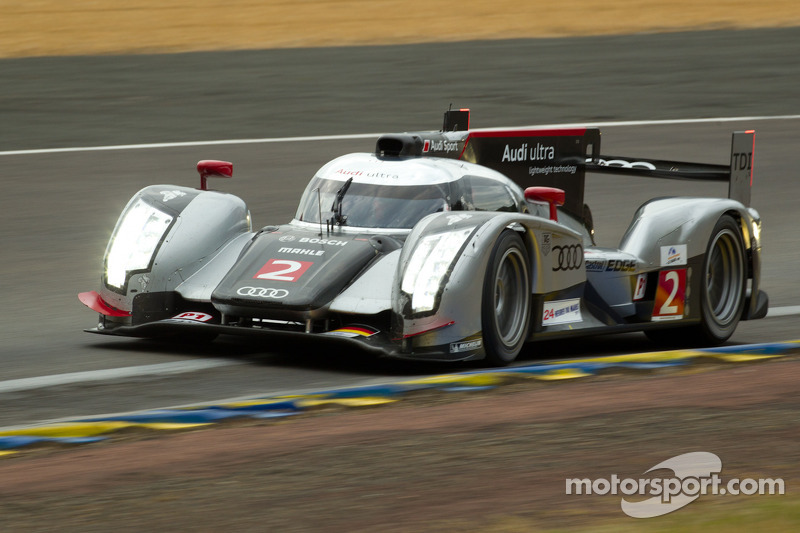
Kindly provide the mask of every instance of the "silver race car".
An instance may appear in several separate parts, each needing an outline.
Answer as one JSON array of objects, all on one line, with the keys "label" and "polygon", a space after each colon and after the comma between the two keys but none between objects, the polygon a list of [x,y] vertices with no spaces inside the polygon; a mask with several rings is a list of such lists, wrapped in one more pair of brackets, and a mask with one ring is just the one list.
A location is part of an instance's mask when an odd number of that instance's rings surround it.
[{"label": "silver race car", "polygon": [[[291,342],[340,343],[388,356],[432,360],[485,360],[499,366],[515,360],[526,341],[639,330],[656,340],[701,345],[721,343],[730,337],[739,321],[765,317],[769,299],[759,288],[761,219],[749,205],[755,132],[734,132],[730,165],[710,165],[601,155],[598,128],[491,131],[469,130],[469,110],[446,111],[443,131],[381,136],[373,153],[348,154],[325,164],[310,181],[292,222],[253,230],[247,204],[236,196],[207,189],[207,177],[233,175],[230,162],[200,161],[200,189],[171,185],[148,186],[134,195],[120,217],[104,255],[100,290],[79,294],[80,300],[100,315],[93,333],[142,337],[212,338],[219,334],[249,335]],[[617,250],[594,246],[591,213],[583,201],[585,172],[614,172],[666,178],[728,181],[730,198],[663,198],[651,200],[638,209]]]}]

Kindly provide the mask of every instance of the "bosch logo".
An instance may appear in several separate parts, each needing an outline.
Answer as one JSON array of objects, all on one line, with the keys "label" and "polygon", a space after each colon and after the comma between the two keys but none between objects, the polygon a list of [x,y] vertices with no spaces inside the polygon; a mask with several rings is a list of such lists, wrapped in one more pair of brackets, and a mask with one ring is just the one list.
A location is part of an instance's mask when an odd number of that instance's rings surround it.
[{"label": "bosch logo", "polygon": [[326,239],[310,238],[304,237],[299,240],[300,243],[321,244],[325,244],[335,246],[343,246],[347,245],[347,241],[343,241],[334,239]]},{"label": "bosch logo", "polygon": [[293,235],[283,235],[277,239],[281,242],[291,242],[296,240],[296,237]]},{"label": "bosch logo", "polygon": [[244,286],[246,287],[241,287],[237,290],[237,294],[241,296],[250,296],[264,298],[281,299],[289,295],[289,291],[285,289],[280,289]]},{"label": "bosch logo", "polygon": [[563,246],[554,246],[552,249],[554,253],[554,258],[557,257],[557,265],[552,268],[553,271],[559,271],[576,270],[582,267],[583,261],[583,250],[582,245],[578,244],[573,245]]}]

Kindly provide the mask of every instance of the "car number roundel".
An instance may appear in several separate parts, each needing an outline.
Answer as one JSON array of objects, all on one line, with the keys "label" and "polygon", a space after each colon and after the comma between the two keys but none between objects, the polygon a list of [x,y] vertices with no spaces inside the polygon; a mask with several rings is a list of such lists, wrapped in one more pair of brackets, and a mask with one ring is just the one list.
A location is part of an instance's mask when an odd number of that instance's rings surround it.
[{"label": "car number roundel", "polygon": [[659,277],[652,317],[653,321],[674,320],[683,318],[684,312],[686,293],[686,269],[677,269],[675,270],[664,270],[659,272]]},{"label": "car number roundel", "polygon": [[277,281],[296,282],[313,264],[313,262],[301,261],[282,259],[270,259],[267,263],[263,265],[253,278],[262,280]]}]

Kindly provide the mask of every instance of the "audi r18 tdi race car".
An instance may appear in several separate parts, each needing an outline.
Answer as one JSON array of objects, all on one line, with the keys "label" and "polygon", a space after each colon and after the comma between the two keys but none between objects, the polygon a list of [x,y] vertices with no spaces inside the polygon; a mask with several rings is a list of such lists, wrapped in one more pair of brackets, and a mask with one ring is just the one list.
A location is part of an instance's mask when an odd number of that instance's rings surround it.
[{"label": "audi r18 tdi race car", "polygon": [[[341,343],[388,356],[433,360],[485,360],[501,366],[515,360],[526,341],[639,330],[654,339],[708,345],[728,340],[739,321],[764,317],[768,298],[759,288],[761,219],[749,205],[755,132],[734,132],[730,165],[710,165],[601,155],[598,128],[534,129],[499,131],[469,130],[469,110],[449,110],[442,131],[380,136],[374,152],[344,155],[324,165],[309,182],[291,222],[253,229],[247,204],[236,196],[207,189],[207,177],[232,175],[232,164],[221,161],[199,161],[200,189],[174,185],[152,185],[136,193],[121,214],[104,255],[100,290],[79,294],[80,301],[100,314],[94,333],[142,337],[212,338],[219,334],[249,335],[283,340]],[[652,177],[728,181],[730,198],[658,198],[641,205],[617,249],[595,247],[590,212],[583,202],[585,172],[630,173]]]}]

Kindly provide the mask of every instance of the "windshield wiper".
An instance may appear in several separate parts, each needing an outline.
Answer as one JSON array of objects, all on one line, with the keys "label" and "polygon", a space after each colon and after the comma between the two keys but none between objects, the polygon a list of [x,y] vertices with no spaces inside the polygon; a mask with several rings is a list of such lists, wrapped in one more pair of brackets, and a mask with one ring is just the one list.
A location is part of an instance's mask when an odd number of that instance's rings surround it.
[{"label": "windshield wiper", "polygon": [[353,180],[351,176],[337,192],[335,199],[331,209],[333,213],[333,224],[341,226],[346,224],[347,217],[342,214],[342,204],[343,198],[350,186]]}]

